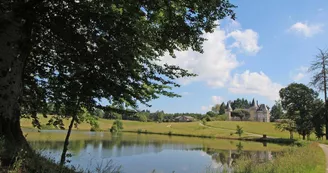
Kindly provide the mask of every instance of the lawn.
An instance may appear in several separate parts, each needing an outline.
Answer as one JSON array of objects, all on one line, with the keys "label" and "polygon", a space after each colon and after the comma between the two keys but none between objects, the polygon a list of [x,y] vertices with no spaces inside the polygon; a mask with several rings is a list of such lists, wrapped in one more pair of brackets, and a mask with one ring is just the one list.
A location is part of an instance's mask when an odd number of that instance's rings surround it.
[{"label": "lawn", "polygon": [[[186,122],[177,123],[177,122],[162,123],[150,122],[143,122],[135,121],[123,120],[123,131],[128,132],[143,132],[147,131],[149,133],[167,134],[170,133],[174,135],[180,134],[181,135],[187,135],[203,137],[212,137],[235,138],[239,137],[235,134],[236,130],[236,126],[239,125],[244,129],[244,133],[241,137],[248,138],[257,137],[261,136],[265,134],[270,137],[285,138],[289,138],[289,132],[282,132],[276,129],[275,128],[274,123],[259,122],[239,121],[216,121],[208,122],[206,127],[200,125],[200,121],[186,123]],[[113,120],[99,119],[98,121],[101,131],[107,131],[112,127]],[[91,127],[88,123],[82,123],[78,125],[78,127],[72,130],[80,130],[89,131]],[[21,119],[21,126],[24,128],[33,128],[30,119]],[[46,129],[52,129],[45,126],[45,125],[51,116],[45,118],[39,114],[39,119],[45,130]],[[71,119],[64,119],[65,128],[67,129]],[[299,136],[295,133],[295,138]]]},{"label": "lawn", "polygon": [[[215,121],[211,122],[208,122],[207,125],[213,127],[222,129],[226,129],[235,130],[237,125],[241,126],[245,132],[253,133],[262,135],[265,134],[268,136],[284,138],[289,138],[289,132],[282,132],[279,130],[275,129],[274,123],[262,122],[258,122],[240,121]],[[294,136],[297,137],[296,133]]]},{"label": "lawn", "polygon": [[[235,138],[239,138],[235,133],[236,126],[233,124],[229,126],[225,129],[209,127],[200,126],[200,122],[188,122],[190,123],[183,122],[179,123],[175,122],[164,123],[148,122],[143,122],[135,121],[123,120],[123,127],[124,127],[123,131],[128,132],[137,132],[139,131],[151,133],[165,134],[170,133],[174,135],[180,134],[181,135],[189,135],[203,137],[214,137]],[[112,127],[113,120],[99,119],[98,121],[101,131],[107,131]],[[73,130],[80,130],[89,131],[91,127],[88,123],[80,123],[76,129],[74,126]],[[33,128],[30,119],[21,119],[21,127],[26,128]],[[39,114],[39,119],[45,130],[46,129],[51,129],[50,127],[46,127],[45,125],[51,116],[45,118]],[[64,119],[64,124],[66,129],[67,129],[71,119]],[[250,135],[246,133],[241,136],[244,137],[254,137],[254,135]],[[213,122],[219,124],[222,122]],[[212,122],[207,124],[212,125]],[[270,128],[274,128],[271,125]],[[225,124],[226,122],[221,121]],[[234,121],[230,123],[235,123]],[[246,123],[252,123],[248,122]]]}]

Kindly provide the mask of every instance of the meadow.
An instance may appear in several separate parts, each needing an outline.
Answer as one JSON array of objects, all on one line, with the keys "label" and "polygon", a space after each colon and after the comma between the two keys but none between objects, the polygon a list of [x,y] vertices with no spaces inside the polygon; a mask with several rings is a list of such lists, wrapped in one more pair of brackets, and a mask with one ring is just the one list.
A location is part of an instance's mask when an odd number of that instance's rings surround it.
[{"label": "meadow", "polygon": [[248,158],[239,159],[237,162],[237,166],[234,172],[239,173],[282,173],[286,172],[291,173],[320,173],[325,172],[326,167],[325,164],[325,157],[324,153],[317,143],[313,143],[303,147],[295,148],[295,147],[287,149],[282,152],[275,157],[272,162],[267,162],[261,163],[255,162]]},{"label": "meadow", "polygon": [[[123,128],[123,132],[147,133],[160,134],[176,135],[187,136],[199,137],[220,138],[230,138],[235,139],[240,137],[236,133],[236,126],[239,125],[243,128],[244,132],[241,137],[246,138],[262,137],[263,133],[270,137],[283,138],[289,138],[289,133],[276,130],[273,123],[254,122],[218,121],[207,122],[206,126],[202,125],[200,121],[190,122],[167,122],[163,123],[151,122],[142,122],[136,121],[122,120],[124,129]],[[100,130],[104,131],[108,131],[111,127],[114,120],[102,119],[98,119]],[[89,131],[91,127],[88,123],[82,123],[78,125],[78,127],[72,130],[78,130]],[[24,128],[33,128],[32,124],[30,119],[21,119],[21,126]],[[51,117],[45,118],[39,115],[39,119],[42,125],[43,129],[55,129],[52,127],[44,126]],[[70,121],[70,119],[64,119],[65,128],[67,128]]]}]

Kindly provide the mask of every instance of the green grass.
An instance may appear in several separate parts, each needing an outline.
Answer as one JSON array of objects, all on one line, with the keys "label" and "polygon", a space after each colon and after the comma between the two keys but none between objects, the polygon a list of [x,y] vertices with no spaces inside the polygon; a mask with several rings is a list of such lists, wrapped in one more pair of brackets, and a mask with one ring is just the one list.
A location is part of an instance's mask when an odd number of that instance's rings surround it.
[{"label": "green grass", "polygon": [[[234,130],[219,129],[204,127],[199,125],[200,122],[180,123],[167,123],[145,122],[134,121],[122,120],[124,128],[122,132],[138,132],[138,130],[146,131],[159,134],[167,134],[170,132],[174,135],[181,134],[179,135],[184,135],[189,136],[187,135],[202,137],[200,136],[207,137],[225,137],[238,138],[236,134],[232,136],[229,134],[234,133]],[[100,119],[98,121],[100,130],[107,131],[111,128],[113,121],[114,120]],[[78,128],[73,128],[73,130],[84,130],[88,131],[92,128],[89,124],[85,123],[78,124]],[[33,128],[30,119],[21,119],[21,127],[26,128]],[[48,118],[44,118],[43,116],[39,115],[39,119],[42,125],[44,126],[50,118],[52,116],[48,116]],[[66,130],[69,124],[70,119],[65,119],[63,120]],[[250,136],[246,134],[242,137],[247,137]],[[47,127],[46,129],[52,129]]]},{"label": "green grass", "polygon": [[[270,137],[285,138],[289,138],[289,133],[290,132],[277,130],[275,127],[275,123],[269,122],[259,122],[241,121],[211,121],[213,122],[208,122],[207,125],[213,127],[213,128],[217,128],[229,130],[235,130],[237,125],[241,126],[246,133],[252,133],[261,135],[265,134]],[[296,138],[300,139],[300,136],[297,135],[297,133],[294,133],[294,138]],[[310,137],[311,139],[315,139],[315,137],[313,133]]]},{"label": "green grass", "polygon": [[271,162],[259,163],[252,160],[248,158],[244,158],[237,161],[238,166],[234,172],[241,173],[283,173],[287,172],[294,173],[320,173],[325,172],[326,165],[325,164],[325,157],[324,153],[317,143],[312,143],[312,144],[297,148],[297,147],[290,148],[282,152],[275,158]]},{"label": "green grass", "polygon": [[[207,122],[206,127],[200,125],[200,121],[187,123],[185,122],[169,122],[163,123],[149,122],[145,122],[122,120],[124,128],[122,132],[146,133],[167,135],[184,136],[194,137],[211,138],[233,139],[252,140],[258,140],[264,133],[269,137],[278,138],[282,138],[289,139],[289,132],[282,132],[276,129],[275,128],[274,123],[256,122],[242,121],[244,122],[236,121],[217,121]],[[99,126],[99,130],[103,131],[107,131],[112,127],[113,120],[103,119],[98,119]],[[90,131],[91,127],[88,123],[80,123],[76,129],[74,126],[73,130]],[[39,119],[44,129],[51,129],[53,128],[45,125],[51,116],[48,116],[48,118],[44,118],[43,116],[39,115]],[[21,126],[24,128],[32,128],[31,120],[27,119],[21,119]],[[239,139],[239,136],[235,134],[237,125],[241,126],[244,130],[244,134]],[[71,119],[64,119],[64,124],[67,129]],[[278,140],[275,141],[285,143],[290,143],[290,141],[276,139]],[[297,134],[293,135],[297,138],[298,136]],[[271,140],[268,142],[276,142]]]}]

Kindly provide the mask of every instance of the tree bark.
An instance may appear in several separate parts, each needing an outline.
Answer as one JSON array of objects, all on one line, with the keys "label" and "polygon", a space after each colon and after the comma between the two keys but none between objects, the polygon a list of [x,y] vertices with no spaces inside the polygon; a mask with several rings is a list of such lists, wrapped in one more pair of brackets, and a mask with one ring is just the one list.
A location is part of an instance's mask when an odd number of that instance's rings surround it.
[{"label": "tree bark", "polygon": [[4,141],[4,146],[0,146],[2,152],[0,154],[2,165],[8,165],[12,164],[18,152],[22,149],[31,153],[32,150],[23,135],[20,125],[20,119],[21,115],[20,110],[19,100],[22,94],[23,80],[22,78],[26,60],[30,54],[31,46],[31,20],[23,20],[13,12],[9,12],[2,15],[0,19],[0,23],[5,25],[0,26],[0,138]]},{"label": "tree bark", "polygon": [[306,133],[304,131],[302,134],[302,139],[305,140]]},{"label": "tree bark", "polygon": [[325,108],[325,118],[326,128],[326,132],[325,137],[326,135],[326,140],[328,140],[328,112],[327,97],[327,89],[326,72],[325,65],[326,67],[325,61],[326,55],[323,54],[322,57],[323,68],[322,71],[323,69],[324,81],[324,92]]},{"label": "tree bark", "polygon": [[20,107],[19,102],[22,92],[22,79],[25,62],[29,54],[28,45],[28,41],[29,39],[26,34],[31,31],[25,26],[27,26],[27,22],[22,24],[21,20],[17,18],[13,12],[2,15],[0,22],[5,25],[0,27],[0,99],[0,136],[5,143],[3,147],[5,151],[1,157],[2,159],[6,158],[8,159],[13,158],[18,149],[25,147],[29,149],[28,145],[20,127]]}]

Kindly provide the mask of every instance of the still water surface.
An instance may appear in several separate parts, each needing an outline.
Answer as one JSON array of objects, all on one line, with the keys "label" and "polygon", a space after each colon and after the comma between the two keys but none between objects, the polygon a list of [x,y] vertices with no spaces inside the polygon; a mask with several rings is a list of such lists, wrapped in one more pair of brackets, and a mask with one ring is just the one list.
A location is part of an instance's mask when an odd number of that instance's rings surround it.
[{"label": "still water surface", "polygon": [[[223,169],[227,170],[232,173],[234,163],[241,155],[246,155],[261,162],[274,159],[275,153],[285,147],[274,144],[267,144],[252,142],[245,142],[224,140],[195,138],[158,135],[149,135],[143,134],[125,133],[113,135],[109,133],[101,132],[96,133],[92,132],[73,132],[69,146],[69,153],[71,154],[69,165],[93,172],[100,167],[104,168],[107,163],[115,164],[117,166],[122,166],[121,171],[127,173],[149,173],[156,169],[156,173],[172,172],[179,173],[198,173],[207,172],[212,169],[219,172]],[[58,162],[59,161],[65,135],[65,131],[42,131],[41,133],[33,132],[26,132],[27,138],[32,146],[39,151],[45,156],[53,159]]]}]

